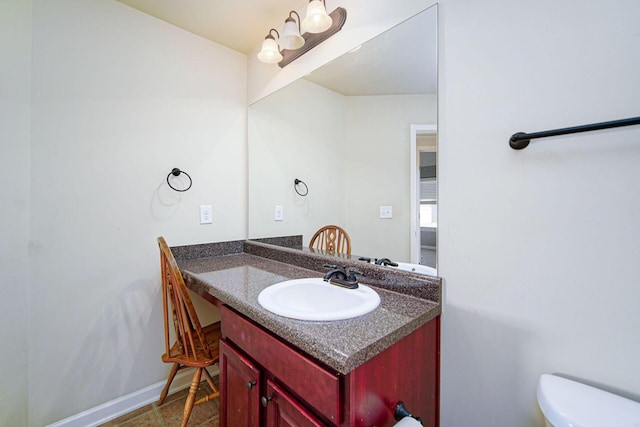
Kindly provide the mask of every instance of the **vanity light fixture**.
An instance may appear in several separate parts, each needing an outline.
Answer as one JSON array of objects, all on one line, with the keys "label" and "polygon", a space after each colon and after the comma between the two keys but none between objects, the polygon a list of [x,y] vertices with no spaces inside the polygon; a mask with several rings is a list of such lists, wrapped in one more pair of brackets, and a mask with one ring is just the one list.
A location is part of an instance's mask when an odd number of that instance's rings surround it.
[{"label": "vanity light fixture", "polygon": [[[346,20],[346,9],[339,7],[329,14],[326,13],[326,5],[324,0],[310,0],[305,18],[302,22],[297,12],[291,11],[285,21],[282,31],[282,36],[276,29],[271,29],[263,42],[262,47],[257,56],[260,61],[271,64],[276,63],[282,68],[301,56],[336,33],[341,30]],[[273,36],[272,32],[276,33],[277,39]],[[302,29],[306,32],[301,34]]]},{"label": "vanity light fixture", "polygon": [[276,33],[279,40],[280,36],[276,29],[271,29],[263,42],[261,50],[258,54],[258,59],[263,62],[272,64],[280,62],[283,58],[278,46],[276,40],[272,34],[272,31]]},{"label": "vanity light fixture", "polygon": [[[282,35],[278,41],[279,46],[283,49],[293,50],[301,48],[305,43],[305,39],[301,36],[300,17],[295,11],[291,11],[288,18],[285,21],[282,31]],[[297,21],[291,16],[295,14]]]}]

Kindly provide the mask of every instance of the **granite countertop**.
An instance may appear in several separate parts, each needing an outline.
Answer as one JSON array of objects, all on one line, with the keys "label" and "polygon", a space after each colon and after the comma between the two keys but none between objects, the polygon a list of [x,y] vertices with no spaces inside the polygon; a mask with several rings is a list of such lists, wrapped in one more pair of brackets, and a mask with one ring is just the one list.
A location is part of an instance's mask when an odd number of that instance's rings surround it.
[{"label": "granite countertop", "polygon": [[[258,294],[268,286],[285,280],[310,277],[322,277],[323,273],[318,271],[264,257],[237,251],[231,254],[190,259],[177,259],[188,287],[200,295],[210,295],[244,315],[279,337],[338,372],[346,374],[440,314],[441,306],[439,302],[439,278],[437,292],[438,300],[431,300],[382,288],[364,279],[360,280],[377,291],[381,299],[380,307],[364,316],[341,321],[321,322],[294,320],[273,314],[258,304]],[[395,275],[410,278],[416,275]],[[287,249],[273,249],[279,252]]]}]

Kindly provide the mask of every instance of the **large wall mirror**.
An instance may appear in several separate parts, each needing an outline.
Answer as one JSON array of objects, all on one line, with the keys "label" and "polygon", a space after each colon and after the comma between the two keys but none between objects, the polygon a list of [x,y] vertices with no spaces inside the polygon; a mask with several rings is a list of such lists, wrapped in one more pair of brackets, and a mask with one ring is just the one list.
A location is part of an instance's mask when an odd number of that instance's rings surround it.
[{"label": "large wall mirror", "polygon": [[[318,228],[330,224],[340,225],[350,235],[353,255],[436,267],[437,189],[437,5],[434,5],[319,69],[249,106],[249,199],[248,232],[251,239],[302,234],[304,248]],[[296,179],[302,180],[308,188],[307,196],[299,195],[294,185]],[[391,218],[381,218],[381,208],[391,207]],[[297,188],[302,195],[307,188],[299,184]],[[281,217],[277,219],[276,210],[280,210]]]}]

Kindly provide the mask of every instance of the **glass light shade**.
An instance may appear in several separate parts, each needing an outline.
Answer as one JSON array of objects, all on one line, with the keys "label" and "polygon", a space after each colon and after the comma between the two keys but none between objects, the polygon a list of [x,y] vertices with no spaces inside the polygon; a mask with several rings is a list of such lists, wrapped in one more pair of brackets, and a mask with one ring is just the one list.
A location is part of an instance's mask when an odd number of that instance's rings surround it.
[{"label": "glass light shade", "polygon": [[282,30],[282,34],[278,41],[280,47],[284,49],[293,50],[298,49],[303,46],[305,42],[304,38],[300,35],[296,21],[288,17]]},{"label": "glass light shade", "polygon": [[332,18],[327,13],[323,2],[319,0],[312,0],[308,6],[306,16],[302,23],[303,30],[310,33],[320,33],[325,31],[331,27],[332,23]]},{"label": "glass light shade", "polygon": [[275,40],[272,36],[267,36],[263,42],[261,50],[257,55],[259,60],[265,63],[269,63],[271,64],[280,62],[283,58],[283,57],[279,50],[278,45]]}]

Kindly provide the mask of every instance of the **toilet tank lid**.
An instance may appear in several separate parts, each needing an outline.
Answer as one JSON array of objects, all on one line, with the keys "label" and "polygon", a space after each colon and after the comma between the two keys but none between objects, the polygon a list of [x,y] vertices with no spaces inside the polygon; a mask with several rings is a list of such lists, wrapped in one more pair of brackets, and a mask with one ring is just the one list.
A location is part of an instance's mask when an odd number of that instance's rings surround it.
[{"label": "toilet tank lid", "polygon": [[553,375],[545,374],[540,377],[537,390],[537,397],[538,403],[546,419],[556,426],[602,426],[635,427],[640,426],[640,403],[625,398],[584,384]]}]

